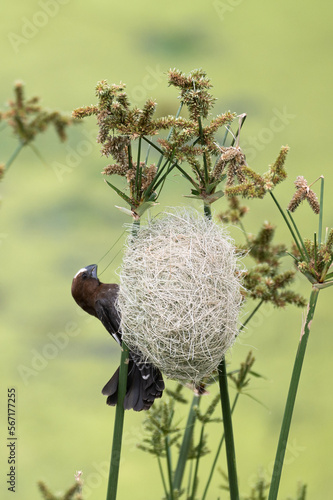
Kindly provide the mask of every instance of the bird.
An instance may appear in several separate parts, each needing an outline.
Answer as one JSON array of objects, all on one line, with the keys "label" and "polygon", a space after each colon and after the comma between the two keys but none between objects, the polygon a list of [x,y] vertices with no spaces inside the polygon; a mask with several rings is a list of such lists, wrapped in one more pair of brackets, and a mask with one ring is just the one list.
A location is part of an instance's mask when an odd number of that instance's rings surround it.
[{"label": "bird", "polygon": [[[72,295],[77,304],[87,313],[98,318],[109,333],[120,346],[122,345],[121,316],[116,306],[117,299],[119,292],[119,284],[112,284],[102,283],[97,276],[97,265],[93,264],[80,269],[74,276],[71,289]],[[129,353],[128,365],[127,388],[124,400],[124,408],[136,411],[149,410],[156,398],[161,398],[165,387],[162,374],[159,369],[152,364],[143,360],[143,355],[139,352],[134,352],[130,350]],[[106,384],[102,390],[102,394],[107,396],[107,404],[114,407],[117,403],[117,396],[119,377],[119,367],[111,378]]]}]

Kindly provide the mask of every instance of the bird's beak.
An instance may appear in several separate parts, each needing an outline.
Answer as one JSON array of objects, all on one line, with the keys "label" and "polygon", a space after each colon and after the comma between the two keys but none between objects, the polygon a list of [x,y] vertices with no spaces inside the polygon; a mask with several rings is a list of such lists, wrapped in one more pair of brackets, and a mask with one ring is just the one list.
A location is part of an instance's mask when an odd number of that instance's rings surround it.
[{"label": "bird's beak", "polygon": [[97,274],[97,265],[93,264],[95,265],[90,265],[86,267],[86,271],[88,271],[88,272],[91,276],[92,277],[96,279],[98,279]]}]

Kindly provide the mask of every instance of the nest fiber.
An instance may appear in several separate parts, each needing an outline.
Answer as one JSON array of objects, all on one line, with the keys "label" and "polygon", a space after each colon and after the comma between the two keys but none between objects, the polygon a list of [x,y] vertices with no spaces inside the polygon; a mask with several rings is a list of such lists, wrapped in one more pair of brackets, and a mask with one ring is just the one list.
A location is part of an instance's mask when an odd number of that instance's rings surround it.
[{"label": "nest fiber", "polygon": [[234,342],[237,332],[237,319],[241,303],[240,284],[237,271],[237,262],[233,242],[225,229],[193,210],[180,209],[169,213],[165,213],[149,222],[147,226],[141,227],[135,235],[128,238],[120,276],[119,308],[121,313],[123,338],[130,349],[143,355],[144,359],[154,364],[169,378],[186,381],[190,380],[196,383],[216,369],[226,351]]}]

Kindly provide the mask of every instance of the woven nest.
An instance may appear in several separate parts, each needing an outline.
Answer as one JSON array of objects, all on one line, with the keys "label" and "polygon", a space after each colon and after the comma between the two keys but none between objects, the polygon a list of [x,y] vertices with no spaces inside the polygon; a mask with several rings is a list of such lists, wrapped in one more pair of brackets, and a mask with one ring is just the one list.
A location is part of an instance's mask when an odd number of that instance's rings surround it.
[{"label": "woven nest", "polygon": [[165,213],[149,222],[147,226],[140,228],[135,236],[130,236],[127,242],[120,277],[120,290],[118,304],[122,319],[122,330],[124,340],[131,350],[142,353],[144,359],[154,364],[169,378],[197,383],[216,369],[228,348],[233,344],[237,333],[237,320],[241,303],[241,286],[237,271],[237,262],[233,242],[225,229],[192,210],[180,209],[169,213]]}]

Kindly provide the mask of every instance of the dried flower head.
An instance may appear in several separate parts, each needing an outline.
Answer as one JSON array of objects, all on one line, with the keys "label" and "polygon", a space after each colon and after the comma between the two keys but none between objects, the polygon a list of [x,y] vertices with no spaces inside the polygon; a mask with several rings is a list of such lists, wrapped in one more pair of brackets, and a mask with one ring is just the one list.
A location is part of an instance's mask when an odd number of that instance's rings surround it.
[{"label": "dried flower head", "polygon": [[50,124],[53,125],[61,141],[66,140],[66,129],[70,124],[78,122],[69,116],[64,115],[57,111],[51,111],[40,106],[38,97],[34,97],[29,99],[25,99],[23,82],[17,81],[14,85],[15,100],[8,103],[9,107],[8,111],[0,112],[0,119],[6,121],[9,126],[13,129],[14,133],[20,140],[24,144],[31,142],[37,134],[45,131]]},{"label": "dried flower head", "polygon": [[319,214],[320,210],[320,205],[317,197],[313,190],[310,189],[306,180],[303,176],[298,176],[294,183],[296,187],[296,192],[293,196],[288,206],[288,210],[292,211],[293,213],[305,198],[308,202],[314,213]]},{"label": "dried flower head", "polygon": [[225,229],[194,211],[187,209],[180,209],[162,215],[150,221],[146,227],[141,227],[135,236],[128,239],[120,276],[119,308],[121,312],[123,337],[132,351],[139,351],[148,360],[163,371],[168,377],[180,380],[189,380],[196,383],[216,369],[226,351],[234,342],[237,332],[237,320],[242,299],[237,257],[233,243]]},{"label": "dried flower head", "polygon": [[0,181],[3,177],[5,172],[5,164],[1,163],[0,166]]}]

